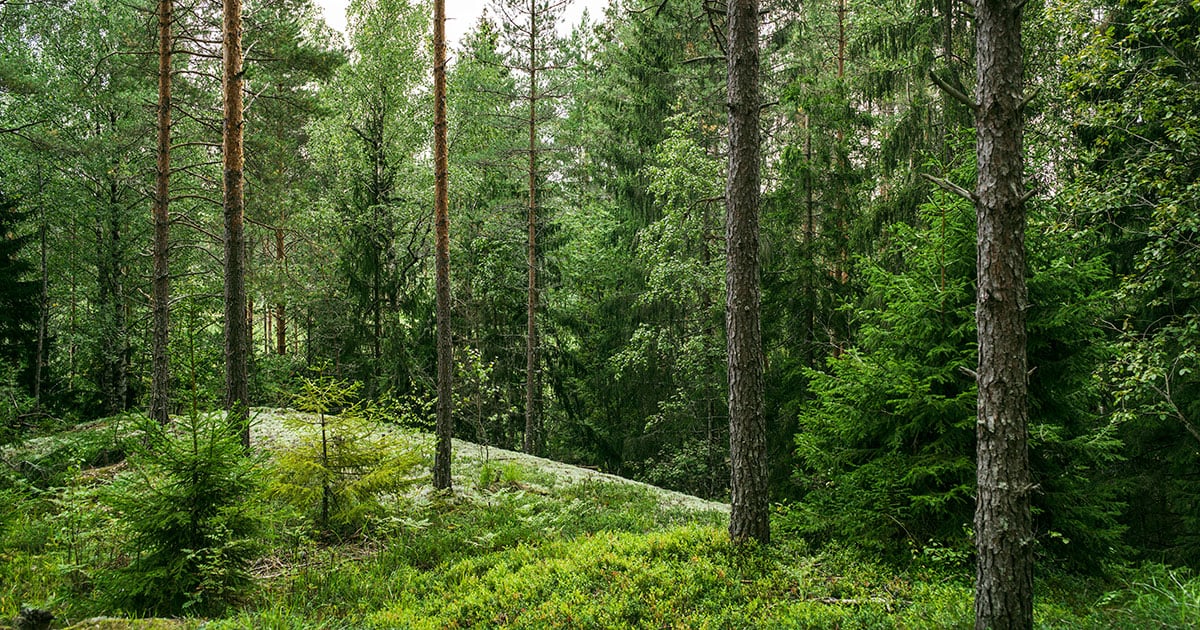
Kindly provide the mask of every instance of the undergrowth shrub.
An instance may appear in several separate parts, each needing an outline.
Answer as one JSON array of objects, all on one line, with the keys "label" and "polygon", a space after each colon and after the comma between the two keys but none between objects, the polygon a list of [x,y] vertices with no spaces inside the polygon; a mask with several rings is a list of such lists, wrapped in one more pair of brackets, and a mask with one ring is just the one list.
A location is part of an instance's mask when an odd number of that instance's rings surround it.
[{"label": "undergrowth shrub", "polygon": [[267,494],[282,500],[308,516],[317,532],[326,537],[339,538],[354,536],[374,517],[381,514],[383,498],[396,495],[417,481],[427,460],[423,443],[414,437],[404,438],[382,430],[367,419],[368,412],[356,400],[360,385],[328,378],[305,379],[292,404],[302,413],[286,417],[285,424],[299,434],[299,443],[278,453]]},{"label": "undergrowth shrub", "polygon": [[135,444],[128,474],[117,478],[106,497],[132,534],[127,550],[133,560],[111,578],[110,593],[116,607],[132,612],[158,614],[217,614],[241,597],[253,581],[247,568],[257,552],[254,536],[261,530],[261,512],[253,500],[259,488],[257,460],[243,451],[238,422],[220,414],[188,416],[179,420],[177,426],[161,426],[147,418],[138,422],[145,441]]}]

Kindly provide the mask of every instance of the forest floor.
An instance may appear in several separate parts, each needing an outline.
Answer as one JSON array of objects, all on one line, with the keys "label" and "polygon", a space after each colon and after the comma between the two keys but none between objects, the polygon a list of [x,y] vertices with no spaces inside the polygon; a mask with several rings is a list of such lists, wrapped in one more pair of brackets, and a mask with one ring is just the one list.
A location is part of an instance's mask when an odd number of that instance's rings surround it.
[{"label": "forest floor", "polygon": [[[885,565],[849,544],[815,547],[780,527],[771,546],[731,545],[727,538],[728,506],[562,463],[456,440],[455,493],[446,496],[429,491],[427,468],[432,436],[387,425],[370,426],[373,435],[416,446],[420,462],[409,490],[380,502],[359,528],[340,537],[313,529],[311,514],[262,495],[256,504],[268,524],[250,571],[253,583],[232,596],[223,612],[201,617],[180,610],[172,617],[147,618],[119,607],[121,574],[131,563],[128,530],[108,504],[114,482],[129,477],[138,464],[123,460],[132,435],[118,423],[102,422],[0,449],[0,628],[25,604],[55,612],[55,627],[79,630],[277,628],[971,628],[971,569],[964,557],[915,554],[907,566]],[[1038,628],[1200,628],[1200,578],[1155,564],[1120,569],[1106,580],[1040,573],[1035,611]],[[277,456],[261,464],[264,477],[305,442],[314,417],[256,409],[253,441]]]}]

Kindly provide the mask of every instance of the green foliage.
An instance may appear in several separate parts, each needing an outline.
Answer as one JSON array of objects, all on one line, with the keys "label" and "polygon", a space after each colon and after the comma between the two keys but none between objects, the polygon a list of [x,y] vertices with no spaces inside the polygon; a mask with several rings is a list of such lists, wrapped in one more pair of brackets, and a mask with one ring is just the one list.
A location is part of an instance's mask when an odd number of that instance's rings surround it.
[{"label": "green foliage", "polygon": [[[923,208],[920,227],[893,225],[891,246],[880,259],[895,262],[896,272],[877,262],[862,267],[870,290],[859,314],[863,319],[859,343],[828,362],[827,371],[809,371],[813,401],[801,409],[796,439],[798,466],[795,479],[805,493],[786,527],[819,539],[851,540],[900,560],[912,550],[970,550],[974,505],[975,385],[969,375],[976,361],[974,308],[975,246],[974,214],[962,200],[939,194]],[[1119,444],[1096,413],[1098,394],[1091,375],[1103,355],[1096,319],[1106,297],[1095,289],[1105,278],[1101,263],[1068,247],[1070,237],[1055,231],[1051,222],[1035,218],[1036,236],[1031,236],[1028,323],[1030,364],[1035,370],[1030,387],[1031,463],[1039,490],[1034,494],[1035,522],[1041,553],[1090,567],[1119,547],[1113,486],[1101,483],[1100,468],[1114,460]]]},{"label": "green foliage", "polygon": [[14,367],[6,365],[0,365],[0,447],[20,438],[27,428],[26,424],[35,408],[35,402],[26,389],[18,382],[17,371]]},{"label": "green foliage", "polygon": [[1077,123],[1073,130],[1083,152],[1070,174],[1072,200],[1081,229],[1098,236],[1120,281],[1109,318],[1120,337],[1113,360],[1104,371],[1120,436],[1126,443],[1125,463],[1111,472],[1123,485],[1121,497],[1131,505],[1126,519],[1130,542],[1153,558],[1170,559],[1194,566],[1200,559],[1200,482],[1194,473],[1200,463],[1200,429],[1195,420],[1200,412],[1200,286],[1195,279],[1200,263],[1200,187],[1200,165],[1195,158],[1200,142],[1200,92],[1194,80],[1200,70],[1200,9],[1193,3],[1164,0],[1121,0],[1068,8],[1104,12],[1104,23],[1081,23],[1073,35],[1084,43],[1079,54],[1064,60],[1069,81],[1066,96]]},{"label": "green foliage", "polygon": [[484,360],[480,351],[475,348],[458,346],[456,350],[455,373],[453,381],[455,389],[455,408],[459,417],[467,420],[467,424],[474,428],[474,440],[480,444],[494,444],[490,437],[510,418],[516,415],[516,407],[507,400],[506,386],[495,378],[496,362]]},{"label": "green foliage", "polygon": [[38,301],[39,284],[28,277],[33,266],[20,254],[33,237],[22,229],[21,221],[28,213],[19,211],[17,201],[12,199],[8,190],[0,187],[0,360],[16,363],[31,363],[36,336],[35,325],[40,308]]},{"label": "green foliage", "polygon": [[428,462],[427,444],[413,436],[396,435],[367,420],[367,413],[357,401],[360,386],[329,378],[305,378],[294,400],[295,407],[303,413],[286,416],[285,424],[298,432],[299,442],[278,453],[272,469],[268,495],[282,500],[309,516],[315,530],[325,536],[342,537],[356,535],[370,519],[382,513],[384,497],[392,498],[419,480],[419,472]]},{"label": "green foliage", "polygon": [[245,597],[253,582],[247,568],[258,552],[253,537],[261,528],[261,513],[253,501],[259,487],[260,470],[255,459],[243,452],[238,426],[223,415],[192,415],[181,418],[176,427],[162,426],[146,418],[138,422],[145,438],[130,459],[131,473],[116,480],[108,494],[108,501],[129,531],[128,550],[133,560],[113,576],[107,590],[115,605],[130,612],[214,614]]},{"label": "green foliage", "polygon": [[302,356],[284,354],[270,354],[256,359],[251,386],[251,404],[272,407],[285,407],[293,401],[293,392],[300,382],[307,366]]},{"label": "green foliage", "polygon": [[646,286],[636,302],[645,315],[624,346],[611,360],[619,387],[649,386],[655,409],[631,428],[632,435],[626,438],[626,456],[636,463],[636,476],[649,482],[708,497],[723,497],[727,484],[727,428],[725,402],[725,342],[723,322],[724,260],[719,247],[723,213],[716,201],[720,199],[721,165],[711,148],[714,138],[705,131],[700,116],[679,114],[666,121],[670,132],[645,170],[658,218],[638,232],[636,255],[647,273]]}]

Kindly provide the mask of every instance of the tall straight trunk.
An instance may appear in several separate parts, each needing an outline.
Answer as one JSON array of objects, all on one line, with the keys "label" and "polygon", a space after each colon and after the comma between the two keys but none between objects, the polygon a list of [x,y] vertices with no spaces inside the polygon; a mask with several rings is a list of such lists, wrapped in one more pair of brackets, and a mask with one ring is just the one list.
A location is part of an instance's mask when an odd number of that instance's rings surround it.
[{"label": "tall straight trunk", "polygon": [[153,224],[152,337],[152,374],[150,408],[150,417],[161,424],[168,423],[169,395],[169,360],[168,356],[170,276],[169,265],[169,187],[170,159],[172,43],[171,29],[172,13],[172,0],[160,0],[159,7],[158,146],[155,198],[152,211]]},{"label": "tall straight trunk", "polygon": [[[74,392],[77,369],[78,339],[77,331],[78,327],[78,302],[77,295],[78,287],[76,270],[76,248],[69,248],[68,257],[70,308],[68,322],[68,367],[67,392]],[[78,243],[76,217],[73,212],[70,221],[68,243]]]},{"label": "tall straight trunk", "polygon": [[241,428],[243,445],[249,448],[250,438],[248,419],[248,355],[250,343],[245,284],[245,263],[246,257],[244,233],[242,55],[241,45],[242,9],[240,0],[224,0],[223,23],[224,124],[223,129],[224,238],[225,286],[224,292],[226,393],[225,407]]},{"label": "tall straight trunk", "polygon": [[[380,248],[373,238],[372,246],[372,309],[373,327],[372,346],[373,364],[376,370],[381,370],[382,348],[381,342],[383,333],[382,324],[382,272],[381,268],[382,260]],[[373,226],[379,226],[381,222],[377,202],[373,203],[375,216]],[[374,396],[374,380],[369,387],[372,396]]]},{"label": "tall straight trunk", "polygon": [[813,248],[815,232],[814,219],[815,201],[813,188],[815,183],[812,166],[813,156],[812,137],[813,133],[810,114],[806,111],[804,115],[805,141],[804,146],[806,165],[804,176],[805,188],[805,212],[804,249],[808,262],[808,267],[805,287],[806,319],[806,334],[805,365],[815,368],[817,352],[816,325],[816,258]]},{"label": "tall straight trunk", "polygon": [[437,366],[438,372],[436,418],[437,443],[433,473],[434,488],[447,490],[451,488],[451,440],[453,435],[452,362],[452,343],[450,321],[448,182],[448,155],[446,110],[445,39],[445,0],[434,0],[434,78],[435,198]]},{"label": "tall straight trunk", "polygon": [[44,185],[42,177],[42,168],[39,163],[37,172],[40,213],[39,239],[40,247],[40,287],[38,333],[35,366],[34,391],[35,409],[41,410],[41,398],[42,384],[46,362],[46,343],[48,331],[49,308],[50,304],[49,295],[49,273],[47,261],[48,256],[46,203],[42,197]]},{"label": "tall straight trunk", "polygon": [[[845,76],[846,47],[847,43],[846,32],[846,15],[847,11],[846,0],[838,0],[837,15],[838,28],[837,57],[837,75],[840,80]],[[840,129],[839,131],[839,141],[842,138]]]},{"label": "tall straight trunk", "polygon": [[526,453],[537,454],[540,446],[540,417],[537,394],[538,369],[538,341],[536,319],[538,303],[536,240],[537,232],[537,129],[536,108],[538,99],[537,86],[537,55],[538,24],[536,0],[530,0],[529,11],[529,118],[528,123],[529,143],[528,166],[528,246],[527,259],[528,275],[527,310],[526,377],[525,408],[526,422],[523,448]]},{"label": "tall straight trunk", "polygon": [[1033,543],[1030,507],[1031,480],[1027,442],[1027,370],[1025,310],[1028,304],[1025,277],[1023,172],[1021,99],[1023,66],[1019,0],[979,0],[975,11],[977,58],[976,119],[978,176],[975,193],[978,226],[977,243],[978,408],[977,433],[977,506],[975,518],[977,558],[976,597],[976,629],[1024,629],[1032,627]]},{"label": "tall straight trunk", "polygon": [[[275,309],[275,317],[276,321],[275,330],[276,340],[275,338],[276,354],[281,355],[287,354],[286,316],[285,303],[281,298]],[[286,260],[284,234],[283,227],[276,227],[275,232],[275,251],[277,263],[283,266],[286,278]]]},{"label": "tall straight trunk", "polygon": [[264,300],[262,321],[263,329],[263,354],[270,354],[273,350],[273,333],[274,311]]},{"label": "tall straight trunk", "polygon": [[730,0],[728,4],[728,60],[729,162],[726,196],[727,207],[726,226],[727,265],[726,270],[726,314],[730,431],[731,481],[731,505],[730,536],[735,541],[753,539],[764,544],[769,542],[768,476],[763,388],[764,360],[761,341],[759,267],[760,144],[759,121],[759,4],[757,0]]},{"label": "tall straight trunk", "polygon": [[[107,215],[97,219],[98,266],[98,299],[104,320],[100,344],[102,357],[101,388],[107,413],[116,414],[125,410],[128,392],[128,351],[127,316],[123,281],[121,195],[119,184],[115,179],[109,179],[107,194]],[[116,115],[110,115],[109,121],[114,129],[116,125]]]}]

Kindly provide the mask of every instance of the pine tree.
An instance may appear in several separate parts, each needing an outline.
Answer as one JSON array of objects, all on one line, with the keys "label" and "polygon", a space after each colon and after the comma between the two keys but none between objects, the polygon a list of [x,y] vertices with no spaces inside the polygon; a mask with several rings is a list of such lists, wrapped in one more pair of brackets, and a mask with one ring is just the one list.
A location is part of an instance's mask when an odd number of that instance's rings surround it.
[{"label": "pine tree", "polygon": [[158,126],[158,155],[155,193],[152,214],[154,224],[152,298],[152,375],[150,417],[161,424],[168,423],[170,371],[168,354],[169,348],[169,313],[170,291],[169,246],[169,197],[172,64],[172,0],[160,0],[158,6],[159,49],[158,100],[157,122]]},{"label": "pine tree", "polygon": [[731,0],[728,5],[729,169],[726,190],[727,215],[726,220],[726,324],[728,363],[732,511],[729,536],[736,541],[752,539],[764,544],[769,542],[769,495],[767,475],[766,424],[763,402],[763,381],[764,359],[761,340],[759,258],[759,172],[760,166],[759,109],[759,13],[757,0]]},{"label": "pine tree", "polygon": [[976,148],[978,171],[974,195],[977,218],[977,333],[978,337],[977,504],[975,520],[977,563],[975,611],[977,630],[1015,630],[1033,627],[1033,537],[1030,503],[1034,486],[1030,474],[1028,444],[1028,376],[1026,314],[1027,307],[1025,233],[1026,223],[1023,160],[1023,57],[1020,14],[1024,3],[1018,0],[980,0],[975,12],[978,81],[975,93]]},{"label": "pine tree", "polygon": [[433,32],[434,114],[436,271],[437,381],[437,448],[433,475],[435,488],[446,490],[451,489],[451,440],[454,431],[452,414],[453,406],[452,372],[453,360],[450,318],[448,162],[446,97],[445,4],[444,0],[435,0]]},{"label": "pine tree", "polygon": [[557,39],[556,28],[562,12],[570,0],[502,0],[495,5],[504,18],[506,42],[512,54],[513,69],[524,76],[523,92],[518,98],[525,105],[528,141],[525,152],[527,184],[527,257],[525,408],[524,452],[536,454],[540,451],[545,440],[542,414],[540,340],[538,321],[541,297],[541,284],[538,277],[540,254],[538,239],[546,222],[542,205],[545,179],[543,155],[546,151],[541,139],[548,105],[557,97],[558,87],[554,80],[558,66],[554,56]]},{"label": "pine tree", "polygon": [[249,448],[250,440],[249,424],[248,361],[250,342],[245,284],[246,268],[246,249],[244,235],[243,143],[242,54],[241,44],[242,30],[241,0],[224,0],[223,9],[223,97],[224,119],[223,127],[224,201],[224,276],[225,284],[224,303],[225,353],[225,409],[238,420],[232,426],[242,426],[242,444]]}]

